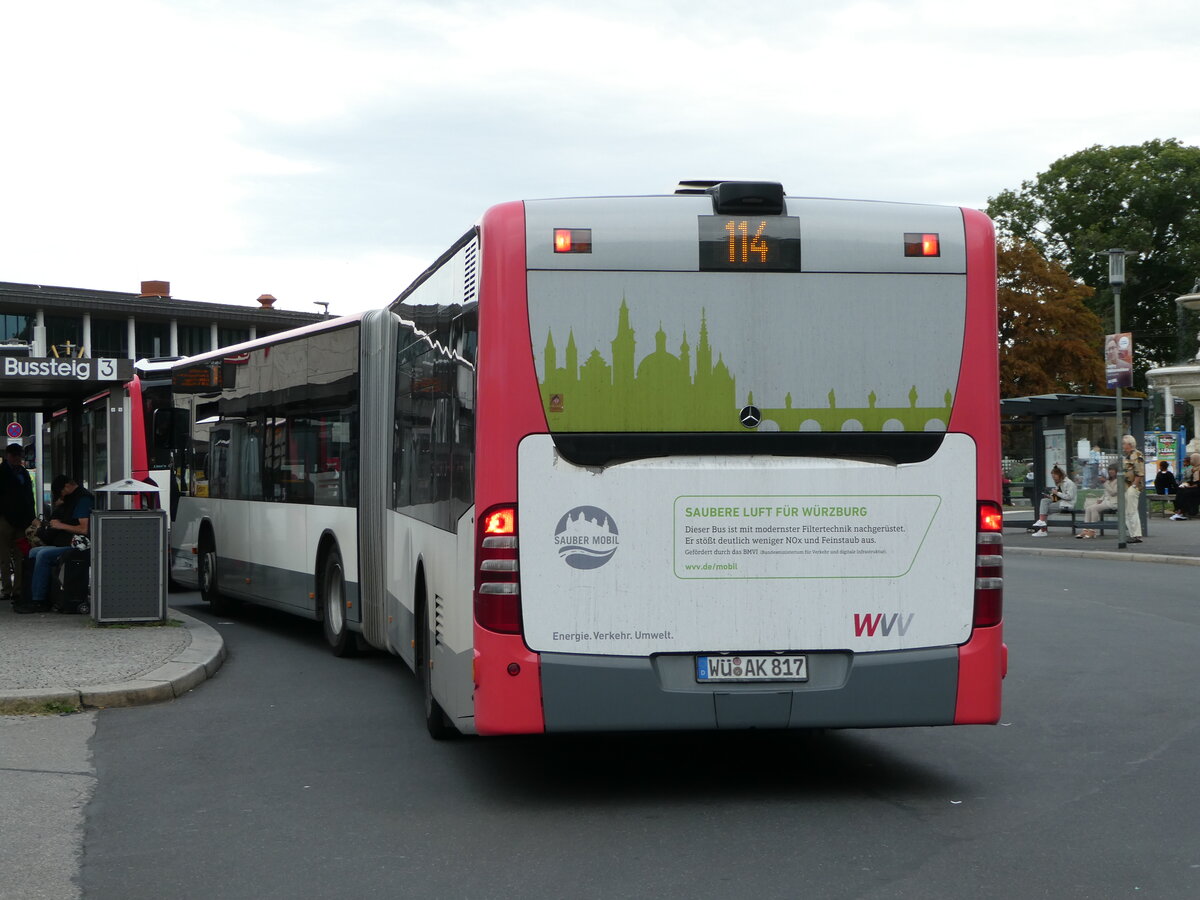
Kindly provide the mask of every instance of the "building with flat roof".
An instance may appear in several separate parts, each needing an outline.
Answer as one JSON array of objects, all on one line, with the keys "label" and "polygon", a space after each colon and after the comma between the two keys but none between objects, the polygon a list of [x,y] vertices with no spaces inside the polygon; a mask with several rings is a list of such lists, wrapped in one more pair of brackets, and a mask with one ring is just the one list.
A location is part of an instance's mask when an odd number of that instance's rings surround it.
[{"label": "building with flat roof", "polygon": [[[107,482],[115,436],[105,430],[105,423],[93,421],[101,412],[84,412],[81,405],[88,396],[108,390],[111,384],[132,378],[134,359],[189,356],[316,322],[329,314],[274,309],[275,297],[260,295],[257,307],[172,299],[168,281],[142,281],[139,293],[130,293],[18,283],[0,282],[0,416],[7,440],[23,443],[28,462],[40,461],[45,440],[58,441],[59,469],[83,475],[90,485]],[[65,409],[70,417],[58,421],[58,438],[53,438],[49,419],[43,425],[43,415]]]},{"label": "building with flat roof", "polygon": [[[170,356],[188,356],[318,321],[326,314],[288,311],[274,308],[275,298],[267,293],[259,297],[257,307],[175,299],[171,297],[169,281],[143,281],[137,293],[0,282],[0,342],[24,342],[35,356],[83,356],[93,358],[137,359]],[[37,346],[37,337],[44,337],[44,344]]]}]

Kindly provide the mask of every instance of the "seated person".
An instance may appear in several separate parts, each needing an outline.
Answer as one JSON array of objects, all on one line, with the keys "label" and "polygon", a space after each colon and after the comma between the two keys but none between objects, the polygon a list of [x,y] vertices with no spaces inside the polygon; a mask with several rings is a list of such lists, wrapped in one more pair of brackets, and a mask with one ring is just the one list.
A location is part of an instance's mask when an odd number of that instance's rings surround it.
[{"label": "seated person", "polygon": [[1158,471],[1155,478],[1154,484],[1156,493],[1161,494],[1173,494],[1178,486],[1174,475],[1170,470],[1168,460],[1161,460],[1158,464]]},{"label": "seated person", "polygon": [[1190,455],[1190,468],[1183,481],[1178,484],[1175,491],[1175,514],[1171,515],[1172,520],[1181,521],[1200,514],[1200,453]]},{"label": "seated person", "polygon": [[1038,520],[1034,522],[1030,529],[1035,537],[1044,537],[1047,533],[1047,525],[1046,518],[1050,511],[1053,503],[1054,511],[1069,512],[1073,510],[1077,495],[1076,486],[1059,466],[1055,465],[1050,473],[1055,485],[1041,501]]},{"label": "seated person", "polygon": [[29,562],[33,567],[31,583],[31,596],[20,604],[14,604],[14,610],[19,613],[45,612],[50,609],[49,595],[51,572],[56,562],[71,549],[71,541],[74,535],[87,535],[89,531],[89,517],[93,507],[93,496],[79,485],[76,479],[61,475],[55,478],[52,484],[52,494],[61,499],[52,512],[52,517],[47,525],[53,541],[30,551]]},{"label": "seated person", "polygon": [[[1116,511],[1118,507],[1117,493],[1118,489],[1117,468],[1110,465],[1107,475],[1107,479],[1103,481],[1104,492],[1101,496],[1090,498],[1085,502],[1084,513],[1084,523],[1094,523],[1100,521],[1101,513],[1105,511]],[[1080,539],[1091,539],[1097,537],[1098,533],[1096,529],[1084,528],[1075,538]]]}]

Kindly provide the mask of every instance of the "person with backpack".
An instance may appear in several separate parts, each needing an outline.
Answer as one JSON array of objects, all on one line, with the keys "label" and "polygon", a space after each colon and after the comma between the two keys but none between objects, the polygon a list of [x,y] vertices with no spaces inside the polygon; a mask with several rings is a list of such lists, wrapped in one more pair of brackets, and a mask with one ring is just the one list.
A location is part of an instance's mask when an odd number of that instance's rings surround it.
[{"label": "person with backpack", "polygon": [[89,531],[89,519],[94,503],[93,496],[73,478],[59,474],[52,483],[52,493],[62,498],[61,503],[53,510],[51,520],[43,526],[45,537],[43,546],[32,548],[28,562],[34,566],[31,582],[31,596],[20,603],[13,605],[16,613],[30,613],[45,612],[50,609],[49,594],[52,569],[57,561],[71,549],[71,541],[75,535],[87,535]]}]

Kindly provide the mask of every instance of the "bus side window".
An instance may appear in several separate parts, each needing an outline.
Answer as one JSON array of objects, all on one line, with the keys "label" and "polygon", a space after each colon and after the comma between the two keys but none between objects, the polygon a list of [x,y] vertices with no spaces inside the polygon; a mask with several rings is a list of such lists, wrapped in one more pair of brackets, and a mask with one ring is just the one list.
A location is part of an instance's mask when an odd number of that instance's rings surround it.
[{"label": "bus side window", "polygon": [[166,451],[175,451],[185,449],[187,442],[187,410],[171,407],[156,409],[153,414],[153,446],[155,450]]},{"label": "bus side window", "polygon": [[231,442],[230,429],[226,427],[213,427],[210,434],[210,444],[208,456],[209,462],[209,496],[216,498],[229,497],[229,477],[231,450]]}]

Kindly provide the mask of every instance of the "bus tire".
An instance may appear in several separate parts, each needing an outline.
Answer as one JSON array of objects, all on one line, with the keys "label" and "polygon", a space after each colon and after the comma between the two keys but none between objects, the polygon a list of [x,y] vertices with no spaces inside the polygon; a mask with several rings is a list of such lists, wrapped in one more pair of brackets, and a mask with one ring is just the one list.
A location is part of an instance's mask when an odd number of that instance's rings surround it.
[{"label": "bus tire", "polygon": [[428,605],[422,598],[418,622],[418,646],[417,673],[422,687],[424,718],[429,735],[435,740],[446,740],[458,734],[433,694],[432,681],[432,650],[433,640],[428,615]]},{"label": "bus tire", "polygon": [[340,553],[336,547],[330,549],[325,556],[320,569],[320,613],[324,635],[328,645],[335,656],[344,658],[356,655],[358,648],[357,636],[350,631],[346,617],[346,598],[344,569]]},{"label": "bus tire", "polygon": [[235,611],[237,605],[235,601],[221,594],[218,585],[218,564],[214,538],[210,531],[205,531],[200,540],[198,549],[199,567],[198,578],[202,599],[208,603],[213,614],[219,616],[229,615]]}]

